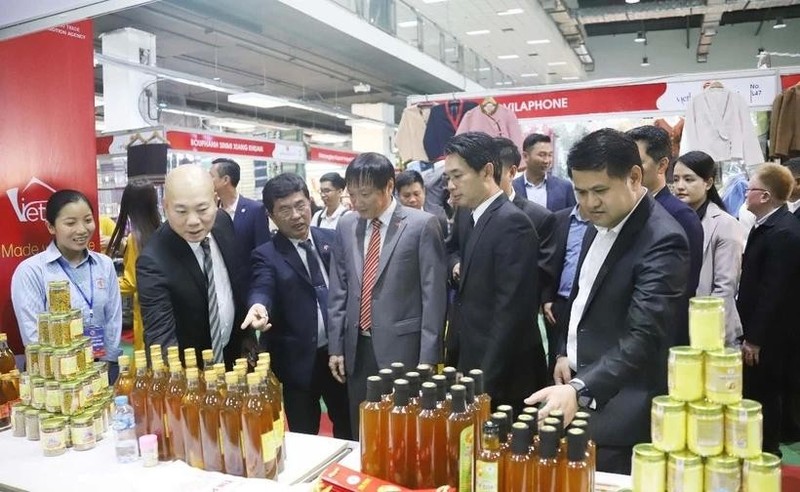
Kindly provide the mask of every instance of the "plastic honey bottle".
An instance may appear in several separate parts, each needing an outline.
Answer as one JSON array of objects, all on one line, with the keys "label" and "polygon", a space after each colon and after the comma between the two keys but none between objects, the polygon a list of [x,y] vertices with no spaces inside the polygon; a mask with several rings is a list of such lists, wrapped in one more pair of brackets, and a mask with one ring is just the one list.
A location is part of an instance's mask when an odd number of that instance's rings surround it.
[{"label": "plastic honey bottle", "polygon": [[220,438],[222,445],[225,473],[244,477],[245,473],[242,444],[242,438],[241,417],[243,401],[242,387],[237,372],[226,372],[227,395],[224,400],[220,412],[220,427],[221,433]]},{"label": "plastic honey bottle", "polygon": [[447,417],[442,409],[437,407],[437,388],[435,384],[430,382],[426,382],[422,384],[421,409],[416,420],[416,440],[418,448],[417,487],[421,489],[433,489],[447,483]]},{"label": "plastic honey bottle", "polygon": [[475,492],[495,492],[506,491],[501,485],[501,479],[503,471],[503,464],[500,450],[499,437],[500,430],[497,424],[492,421],[486,421],[482,427],[481,451],[476,461],[475,468]]},{"label": "plastic honey bottle", "polygon": [[484,374],[482,370],[478,369],[469,370],[469,376],[473,379],[474,383],[475,403],[477,408],[478,416],[477,421],[482,423],[489,420],[491,412],[491,397],[485,392],[484,381]]},{"label": "plastic honey bottle", "polygon": [[147,396],[151,381],[148,372],[146,359],[143,355],[136,358],[136,374],[130,396],[130,405],[134,408],[135,425],[137,438],[149,433],[148,428]]},{"label": "plastic honey bottle", "polygon": [[587,461],[587,454],[586,447],[588,439],[584,431],[578,428],[572,428],[567,431],[567,458],[565,478],[562,488],[565,492],[591,492],[591,469]]},{"label": "plastic honey bottle", "polygon": [[395,379],[394,384],[394,403],[389,415],[387,448],[389,453],[387,461],[387,473],[389,480],[404,487],[415,488],[416,467],[415,462],[416,455],[411,453],[409,449],[415,449],[416,429],[415,423],[416,415],[414,411],[410,406],[410,390],[408,381],[404,379]]},{"label": "plastic honey bottle", "polygon": [[206,385],[206,391],[199,411],[201,426],[201,438],[204,466],[205,470],[225,473],[222,451],[220,421],[219,417],[223,399],[218,390],[218,383],[215,369],[205,371]]},{"label": "plastic honey bottle", "polygon": [[274,384],[270,380],[268,367],[269,362],[264,362],[257,366],[255,372],[260,376],[259,389],[262,396],[271,408],[271,414],[273,418],[273,431],[274,443],[276,447],[276,456],[278,469],[278,473],[283,471],[285,456],[284,422],[282,418],[281,408],[279,399],[280,387]]},{"label": "plastic honey bottle", "polygon": [[244,458],[246,474],[247,478],[266,478],[273,479],[277,477],[277,459],[275,439],[273,431],[273,419],[271,406],[261,394],[260,389],[260,376],[256,373],[247,374],[248,394],[243,403],[242,416],[242,423]]},{"label": "plastic honey bottle", "polygon": [[541,427],[539,433],[540,439],[539,454],[539,458],[536,465],[536,492],[562,492],[559,486],[558,477],[558,463],[557,459],[558,455],[559,437],[557,429],[549,424]]},{"label": "plastic honey bottle", "polygon": [[367,380],[367,389],[366,400],[359,405],[360,419],[359,438],[361,457],[361,470],[365,473],[374,477],[381,478],[386,476],[386,426],[382,420],[389,417],[385,414],[382,404],[382,379],[378,376],[369,376]]},{"label": "plastic honey bottle", "polygon": [[459,492],[468,492],[472,490],[474,475],[473,471],[475,430],[473,413],[469,412],[466,405],[466,389],[463,385],[457,384],[451,387],[452,412],[448,417],[448,485],[452,486]]},{"label": "plastic honey bottle", "polygon": [[510,450],[505,462],[503,483],[507,492],[529,492],[534,490],[535,482],[535,463],[531,454],[530,448],[531,438],[531,431],[528,424],[521,422],[517,422],[512,425],[511,432],[512,436]]},{"label": "plastic honey bottle", "polygon": [[147,409],[147,423],[148,433],[156,435],[158,440],[158,450],[159,460],[165,461],[171,459],[169,452],[169,445],[166,431],[166,408],[165,399],[168,382],[167,372],[162,359],[159,353],[153,353],[151,356],[154,365],[153,369],[154,371],[150,386],[147,391],[146,401]]},{"label": "plastic honey bottle", "polygon": [[179,362],[173,362],[170,366],[170,378],[165,395],[167,423],[166,428],[169,441],[169,454],[176,459],[186,461],[184,434],[185,433],[181,411],[181,406],[183,398],[187,390],[187,384],[183,374],[182,368]]},{"label": "plastic honey bottle", "polygon": [[449,415],[451,413],[452,407],[451,401],[448,396],[447,383],[445,375],[433,375],[431,378],[431,382],[435,383],[437,390],[437,408],[442,409],[445,415]]},{"label": "plastic honey bottle", "polygon": [[181,408],[181,416],[184,428],[184,441],[186,462],[193,467],[203,469],[204,465],[202,450],[200,415],[199,411],[203,398],[200,387],[199,376],[199,370],[195,367],[186,369],[187,385],[187,390],[182,399]]}]

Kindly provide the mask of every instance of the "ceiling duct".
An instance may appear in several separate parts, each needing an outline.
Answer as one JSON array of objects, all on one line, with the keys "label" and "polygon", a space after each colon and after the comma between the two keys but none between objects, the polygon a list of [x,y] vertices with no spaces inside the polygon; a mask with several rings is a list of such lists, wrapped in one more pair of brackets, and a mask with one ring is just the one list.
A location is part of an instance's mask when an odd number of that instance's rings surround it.
[{"label": "ceiling duct", "polygon": [[709,12],[705,13],[702,20],[701,28],[696,53],[696,60],[699,64],[707,62],[708,57],[713,39],[716,35],[722,18],[722,12],[720,12],[720,7],[724,8],[725,4],[725,0],[707,0],[707,5]]},{"label": "ceiling duct", "polygon": [[[786,7],[796,5],[796,0],[762,0],[758,1],[746,0],[667,0],[663,1],[586,8],[582,8],[574,12],[578,22],[582,25],[619,22],[642,21],[652,19],[683,17],[695,15],[717,15],[721,18],[722,14],[732,11],[745,10],[751,10]],[[548,0],[542,4],[549,3],[560,2],[560,0]],[[719,19],[715,24],[719,26]]]},{"label": "ceiling duct", "polygon": [[555,23],[563,37],[580,61],[585,71],[589,72],[594,71],[594,60],[586,45],[586,40],[587,36],[582,24],[578,20],[574,10],[569,8],[563,0],[539,0],[542,7]]}]

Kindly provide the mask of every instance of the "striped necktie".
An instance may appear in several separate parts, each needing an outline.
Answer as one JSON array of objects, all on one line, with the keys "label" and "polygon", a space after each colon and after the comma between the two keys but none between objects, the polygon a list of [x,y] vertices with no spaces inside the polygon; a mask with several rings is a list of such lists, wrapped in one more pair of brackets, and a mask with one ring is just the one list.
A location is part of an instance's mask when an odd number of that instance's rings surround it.
[{"label": "striped necktie", "polygon": [[214,363],[224,363],[223,353],[222,332],[220,324],[219,307],[216,292],[212,257],[210,249],[210,244],[209,237],[205,237],[200,243],[204,254],[204,260],[203,262],[207,285],[208,303],[209,323],[214,359]]},{"label": "striped necktie", "polygon": [[359,324],[362,331],[369,332],[372,327],[372,292],[376,281],[381,245],[381,221],[376,218],[371,221],[372,228],[366,256],[364,262],[361,292],[360,313]]}]

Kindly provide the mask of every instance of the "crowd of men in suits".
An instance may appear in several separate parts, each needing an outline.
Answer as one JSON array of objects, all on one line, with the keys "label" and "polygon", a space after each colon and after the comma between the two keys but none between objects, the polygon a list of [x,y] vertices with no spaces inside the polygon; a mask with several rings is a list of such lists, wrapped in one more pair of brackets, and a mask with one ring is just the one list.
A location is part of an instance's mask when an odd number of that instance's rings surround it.
[{"label": "crowd of men in suits", "polygon": [[[362,153],[349,164],[344,176],[324,175],[325,208],[312,218],[309,188],[301,177],[286,172],[265,183],[261,205],[238,195],[239,165],[228,159],[216,160],[210,174],[193,164],[179,167],[166,177],[164,204],[167,221],[143,250],[136,268],[147,344],[214,349],[215,359],[230,366],[235,358],[270,350],[275,372],[283,384],[289,430],[317,434],[323,399],[337,438],[358,438],[358,406],[366,397],[366,378],[397,361],[408,367],[445,362],[463,372],[480,367],[494,405],[541,405],[540,416],[559,408],[568,422],[580,406],[591,410],[598,470],[628,473],[632,446],[649,439],[650,398],[665,393],[668,347],[688,341],[686,308],[697,287],[703,252],[703,230],[696,213],[669,193],[665,175],[670,157],[656,153],[651,127],[626,133],[605,129],[588,134],[570,150],[566,162],[571,181],[550,174],[553,152],[550,137],[534,134],[525,138],[522,155],[512,141],[474,132],[454,136],[445,147],[444,175],[454,214],[449,221],[440,205],[426,203],[425,184],[417,172],[396,173],[391,161],[377,153]],[[746,248],[738,303],[743,323],[746,391],[764,403],[765,448],[774,452],[779,438],[781,394],[790,383],[786,365],[791,320],[790,282],[800,274],[800,223],[785,206],[795,184],[785,167],[766,165],[750,181],[749,207],[759,220]],[[267,214],[278,229],[272,237],[264,234]],[[352,204],[349,213],[339,201],[345,188]],[[541,312],[546,326],[544,338],[537,323]],[[524,160],[525,173],[515,176]]]}]

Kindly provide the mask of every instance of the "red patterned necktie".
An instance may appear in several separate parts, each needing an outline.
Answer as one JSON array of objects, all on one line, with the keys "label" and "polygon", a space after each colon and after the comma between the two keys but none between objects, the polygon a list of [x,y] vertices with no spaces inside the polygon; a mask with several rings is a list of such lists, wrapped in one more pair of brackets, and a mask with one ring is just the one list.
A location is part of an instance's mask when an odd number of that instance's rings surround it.
[{"label": "red patterned necktie", "polygon": [[378,219],[372,219],[372,229],[363,268],[363,277],[361,291],[360,314],[359,323],[361,331],[369,331],[372,327],[372,292],[376,281],[381,245],[381,221]]}]

